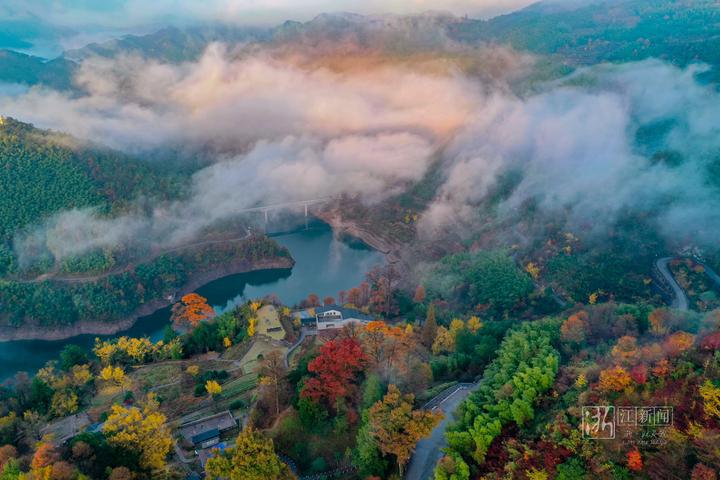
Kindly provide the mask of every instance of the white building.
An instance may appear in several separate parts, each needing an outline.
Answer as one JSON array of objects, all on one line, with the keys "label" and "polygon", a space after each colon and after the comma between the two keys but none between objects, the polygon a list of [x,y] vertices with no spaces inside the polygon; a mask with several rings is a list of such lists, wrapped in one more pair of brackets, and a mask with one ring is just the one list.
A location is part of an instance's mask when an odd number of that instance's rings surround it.
[{"label": "white building", "polygon": [[315,310],[316,327],[318,331],[333,329],[340,329],[347,325],[354,323],[362,325],[369,323],[373,318],[353,309],[344,308],[337,305],[329,305],[322,307],[317,307]]}]

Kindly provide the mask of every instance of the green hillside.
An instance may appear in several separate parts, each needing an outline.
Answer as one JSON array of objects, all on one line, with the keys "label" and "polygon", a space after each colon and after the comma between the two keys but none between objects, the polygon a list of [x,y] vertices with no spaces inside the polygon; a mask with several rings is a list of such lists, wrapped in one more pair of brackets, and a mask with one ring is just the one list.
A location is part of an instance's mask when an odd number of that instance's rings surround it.
[{"label": "green hillside", "polygon": [[634,0],[622,2],[611,0],[589,4],[571,5],[556,3],[540,3],[510,14],[497,17],[487,21],[470,19],[450,25],[448,31],[450,38],[467,43],[492,42],[509,44],[518,49],[540,54],[555,54],[572,64],[587,65],[607,61],[634,61],[652,57],[660,58],[683,66],[697,60],[715,65],[720,64],[720,12],[715,1],[707,0],[692,0],[688,2],[678,2],[667,0]]},{"label": "green hillside", "polygon": [[36,129],[30,125],[6,118],[0,126],[0,189],[3,193],[0,197],[0,239],[7,239],[20,229],[38,222],[50,215],[59,211],[74,208],[97,206],[107,211],[121,210],[131,199],[142,193],[149,193],[166,198],[174,196],[180,182],[179,176],[158,173],[147,164],[113,151],[79,145],[72,138]]},{"label": "green hillside", "polygon": [[0,82],[34,85],[39,84],[58,90],[70,90],[74,89],[72,78],[78,67],[77,64],[62,57],[48,61],[39,57],[24,54],[9,50],[0,50]]}]

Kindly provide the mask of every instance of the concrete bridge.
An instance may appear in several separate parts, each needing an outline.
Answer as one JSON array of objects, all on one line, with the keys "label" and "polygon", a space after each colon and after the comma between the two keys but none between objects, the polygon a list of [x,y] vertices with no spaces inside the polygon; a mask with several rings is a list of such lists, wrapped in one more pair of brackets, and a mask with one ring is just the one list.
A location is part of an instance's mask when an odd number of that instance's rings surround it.
[{"label": "concrete bridge", "polygon": [[239,213],[248,213],[259,212],[264,214],[264,225],[266,230],[269,219],[269,212],[276,210],[284,210],[301,208],[304,209],[304,215],[306,224],[307,225],[309,214],[309,207],[312,206],[326,203],[336,199],[338,197],[328,196],[327,197],[278,203],[248,208],[236,211]]}]

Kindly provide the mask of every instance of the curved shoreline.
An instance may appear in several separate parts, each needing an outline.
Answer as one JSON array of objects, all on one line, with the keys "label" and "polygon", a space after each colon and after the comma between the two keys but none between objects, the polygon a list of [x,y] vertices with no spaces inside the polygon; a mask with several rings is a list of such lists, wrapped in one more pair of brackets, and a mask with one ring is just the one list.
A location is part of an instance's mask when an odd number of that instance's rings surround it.
[{"label": "curved shoreline", "polygon": [[[168,299],[155,299],[140,306],[133,314],[128,317],[111,322],[85,321],[80,321],[71,325],[55,327],[46,327],[26,325],[15,327],[4,326],[0,328],[0,342],[40,340],[49,341],[65,340],[80,335],[113,335],[131,328],[138,320],[172,304]],[[251,262],[244,260],[226,264],[207,272],[200,273],[191,277],[178,291],[178,295],[189,293],[206,284],[229,275],[265,270],[280,270],[292,268],[295,262],[291,257],[276,257],[271,259],[267,259]]]}]

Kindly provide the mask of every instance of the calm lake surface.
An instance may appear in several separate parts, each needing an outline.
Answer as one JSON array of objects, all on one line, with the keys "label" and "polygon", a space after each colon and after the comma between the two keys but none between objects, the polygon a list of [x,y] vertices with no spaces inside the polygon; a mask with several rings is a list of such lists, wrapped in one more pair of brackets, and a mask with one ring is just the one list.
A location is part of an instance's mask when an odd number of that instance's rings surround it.
[{"label": "calm lake surface", "polygon": [[[195,291],[208,298],[209,302],[219,313],[251,298],[257,298],[272,294],[277,295],[283,303],[290,305],[297,303],[311,293],[319,295],[321,299],[325,296],[337,297],[338,292],[358,285],[364,278],[364,273],[384,260],[382,254],[363,246],[343,242],[335,238],[329,226],[320,222],[312,224],[309,229],[271,235],[276,241],[289,249],[296,263],[292,270],[267,270],[228,276],[209,283]],[[56,359],[65,344],[78,344],[90,349],[97,335],[82,335],[61,341],[17,341],[0,343],[0,380],[5,380],[19,371],[35,372],[49,360]],[[116,335],[147,336],[154,340],[160,340],[171,315],[169,306],[138,320],[132,328]]]}]

